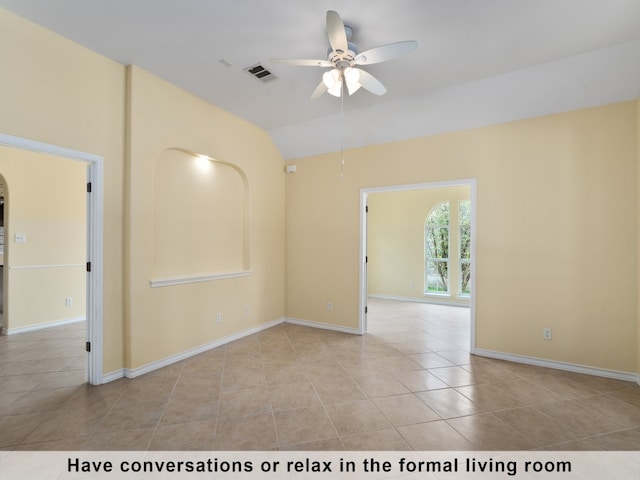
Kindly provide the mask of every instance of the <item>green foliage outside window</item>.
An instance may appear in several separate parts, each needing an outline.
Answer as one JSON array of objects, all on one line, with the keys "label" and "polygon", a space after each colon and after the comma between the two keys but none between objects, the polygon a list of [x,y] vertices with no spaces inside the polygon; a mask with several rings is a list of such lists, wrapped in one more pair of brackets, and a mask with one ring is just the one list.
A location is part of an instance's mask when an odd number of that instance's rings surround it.
[{"label": "green foliage outside window", "polygon": [[428,215],[425,227],[426,289],[428,293],[447,293],[449,290],[449,277],[448,273],[449,261],[449,202],[442,202],[434,207]]},{"label": "green foliage outside window", "polygon": [[460,293],[464,295],[469,295],[470,293],[471,260],[471,206],[470,201],[461,201],[459,204],[459,217],[460,239]]}]

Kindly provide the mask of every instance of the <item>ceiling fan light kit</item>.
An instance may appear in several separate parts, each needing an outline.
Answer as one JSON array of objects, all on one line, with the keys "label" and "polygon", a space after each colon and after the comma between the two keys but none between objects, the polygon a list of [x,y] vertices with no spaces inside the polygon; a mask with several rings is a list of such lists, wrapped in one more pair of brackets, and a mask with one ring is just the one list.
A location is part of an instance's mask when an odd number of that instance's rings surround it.
[{"label": "ceiling fan light kit", "polygon": [[417,41],[402,41],[373,48],[359,54],[356,45],[350,42],[353,30],[350,26],[344,24],[339,14],[334,11],[328,11],[326,17],[327,32],[330,46],[326,60],[272,58],[271,62],[302,66],[311,66],[327,68],[332,67],[330,71],[324,73],[321,81],[312,94],[311,99],[317,98],[326,92],[337,97],[341,97],[345,87],[350,96],[362,87],[375,95],[382,95],[386,93],[386,89],[382,83],[364,69],[357,67],[388,61],[416,50],[418,46]]}]

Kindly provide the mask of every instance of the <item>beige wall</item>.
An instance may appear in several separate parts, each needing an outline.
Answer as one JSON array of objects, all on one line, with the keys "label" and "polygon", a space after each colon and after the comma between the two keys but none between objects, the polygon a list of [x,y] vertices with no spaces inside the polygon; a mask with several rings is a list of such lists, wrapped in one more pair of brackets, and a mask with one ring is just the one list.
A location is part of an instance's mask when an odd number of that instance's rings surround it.
[{"label": "beige wall", "polygon": [[[76,161],[0,146],[0,173],[5,179],[5,256],[4,327],[9,330],[84,317],[86,308],[85,266],[86,258],[86,165]],[[26,243],[15,243],[14,236],[18,233],[26,235]],[[72,306],[66,306],[65,297],[72,297]]]},{"label": "beige wall", "polygon": [[[138,368],[166,357],[281,318],[284,312],[284,174],[282,157],[264,131],[135,67],[129,67],[129,130],[130,136],[128,182],[129,194],[127,244],[128,248],[127,349],[127,368]],[[199,283],[151,288],[150,281],[155,279],[154,239],[154,193],[157,181],[154,176],[160,159],[165,157],[169,149],[184,149],[232,164],[246,177],[250,215],[248,229],[249,268],[253,273],[245,277],[215,280]],[[181,276],[223,273],[213,267],[208,271],[200,271],[198,248],[190,248],[188,237],[184,242],[175,239],[174,254],[183,257]],[[205,234],[212,221],[219,222],[220,218],[203,212],[197,225],[180,224],[186,236]],[[217,208],[233,207],[242,197],[233,194],[224,204],[218,202]],[[193,179],[175,178],[179,188],[188,189]],[[227,249],[235,255],[236,245],[214,244],[218,248]],[[215,322],[218,311],[222,314],[222,323]],[[203,254],[203,266],[211,259]],[[237,225],[243,222],[242,217],[234,219]],[[195,159],[185,154],[184,162]],[[162,271],[164,277],[170,272]],[[250,313],[244,311],[248,305]]]},{"label": "beige wall", "polygon": [[104,371],[109,372],[123,367],[123,219],[125,68],[112,61],[4,10],[0,9],[0,57],[2,61],[2,73],[0,77],[0,132],[103,156],[105,181],[104,218]]},{"label": "beige wall", "polygon": [[[426,301],[464,305],[469,305],[469,296],[459,296],[459,238],[458,205],[461,200],[470,200],[470,186],[452,186],[400,191],[369,193],[368,198],[367,264],[368,280],[368,294]],[[424,241],[426,217],[434,206],[445,201],[450,203],[449,273],[450,291],[448,295],[425,295],[425,248]]]},{"label": "beige wall", "polygon": [[[126,68],[10,13],[0,9],[0,56],[4,63],[0,79],[0,132],[104,156],[105,175],[104,372],[135,368],[192,347],[286,315],[355,329],[358,321],[359,195],[360,188],[477,178],[477,258],[476,297],[477,347],[623,371],[639,371],[638,210],[638,102],[629,102],[478,129],[347,151],[345,176],[341,179],[338,153],[297,160],[298,172],[283,179],[281,158],[265,132],[134,67],[130,71],[130,112],[126,113]],[[235,164],[246,174],[250,193],[250,267],[256,272],[243,278],[150,289],[153,265],[153,175],[155,163],[166,150],[178,146]],[[542,327],[554,328],[553,341],[542,341]],[[224,317],[221,325],[212,318],[218,310]],[[246,304],[252,307],[249,317],[243,312]]]},{"label": "beige wall", "polygon": [[[478,129],[347,151],[345,177],[340,177],[338,153],[296,160],[297,173],[287,176],[287,316],[353,327],[358,324],[359,228],[359,192],[361,188],[477,178],[476,344],[478,348],[634,373],[638,369],[637,260],[637,166],[637,102],[633,101]],[[553,341],[542,340],[542,327],[553,327]],[[334,309],[327,312],[325,305],[331,299]]]}]

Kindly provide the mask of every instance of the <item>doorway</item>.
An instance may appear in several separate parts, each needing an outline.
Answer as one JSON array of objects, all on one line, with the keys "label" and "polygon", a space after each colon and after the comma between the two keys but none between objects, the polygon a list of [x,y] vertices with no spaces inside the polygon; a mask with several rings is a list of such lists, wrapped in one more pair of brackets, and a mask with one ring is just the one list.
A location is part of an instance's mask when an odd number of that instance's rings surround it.
[{"label": "doorway", "polygon": [[[369,224],[369,196],[380,193],[398,192],[415,193],[421,191],[427,193],[436,189],[459,187],[465,187],[469,189],[470,207],[469,211],[470,221],[469,229],[471,238],[469,247],[470,267],[468,282],[469,288],[469,298],[470,330],[469,334],[470,342],[469,349],[470,353],[475,353],[475,266],[476,190],[476,179],[471,179],[464,180],[405,185],[390,186],[362,189],[360,193],[360,259],[359,312],[359,333],[364,334],[367,330],[367,323],[369,288],[369,243],[367,238],[370,233]],[[427,295],[425,278],[425,294],[432,303],[447,300],[443,295],[442,297]],[[424,250],[422,250],[421,257],[418,261],[424,273]],[[429,212],[425,210],[421,225],[417,225],[419,231],[423,227],[425,218]],[[411,280],[408,288],[414,288],[420,282]],[[414,301],[419,302],[423,294],[416,294]],[[419,232],[416,235],[425,235]]]},{"label": "doorway", "polygon": [[95,385],[103,383],[102,360],[102,318],[103,226],[103,158],[100,156],[10,135],[0,134],[0,145],[26,151],[41,153],[44,160],[56,157],[81,162],[87,166],[86,225],[86,267],[86,304],[86,324],[87,378],[89,383]]}]

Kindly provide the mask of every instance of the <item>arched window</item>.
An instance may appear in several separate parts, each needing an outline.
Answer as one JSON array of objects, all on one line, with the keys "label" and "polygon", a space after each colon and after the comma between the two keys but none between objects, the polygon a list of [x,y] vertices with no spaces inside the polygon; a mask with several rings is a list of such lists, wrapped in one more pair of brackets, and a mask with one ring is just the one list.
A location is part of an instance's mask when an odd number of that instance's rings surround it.
[{"label": "arched window", "polygon": [[425,226],[425,294],[449,294],[449,226],[450,222],[449,215],[449,202],[445,201],[438,204],[431,210],[426,219]]}]

